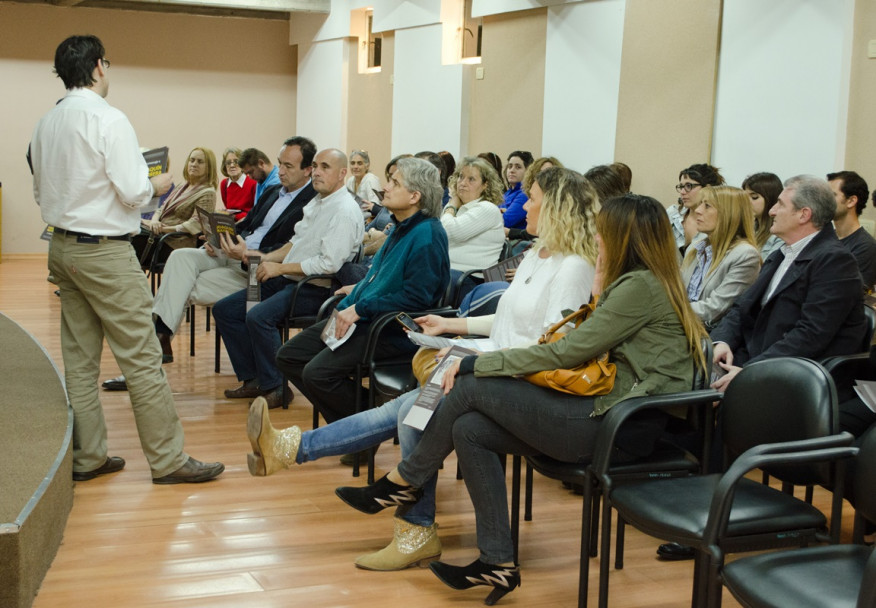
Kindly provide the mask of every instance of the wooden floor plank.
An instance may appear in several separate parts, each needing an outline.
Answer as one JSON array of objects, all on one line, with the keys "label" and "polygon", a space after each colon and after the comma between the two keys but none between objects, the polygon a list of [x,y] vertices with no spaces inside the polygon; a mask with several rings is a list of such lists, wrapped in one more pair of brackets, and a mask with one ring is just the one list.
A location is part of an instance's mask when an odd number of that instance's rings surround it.
[{"label": "wooden floor plank", "polygon": [[[245,434],[246,402],[224,399],[222,391],[237,385],[224,352],[220,375],[213,372],[213,333],[204,332],[203,308],[198,308],[197,357],[188,356],[188,323],[184,323],[174,343],[176,362],[165,366],[186,435],[186,450],[198,459],[223,461],[228,468],[218,481],[197,485],[153,486],[138,442],[127,393],[101,393],[109,428],[110,454],[123,456],[128,462],[123,472],[76,485],[73,508],[61,547],[35,601],[34,608],[148,608],[196,608],[379,607],[479,606],[488,592],[483,588],[460,592],[449,589],[424,568],[381,574],[356,569],[352,562],[358,555],[382,548],[392,536],[392,515],[366,516],[350,509],[333,495],[335,486],[365,483],[331,457],[265,478],[251,478],[245,465],[249,445]],[[501,600],[500,605],[528,607],[572,606],[576,603],[581,500],[554,481],[536,478],[535,520],[521,525],[522,587]],[[653,558],[658,541],[627,528],[626,568],[611,573],[611,607],[681,608],[690,604],[692,563],[662,563]],[[0,309],[31,332],[62,367],[59,334],[60,303],[46,277],[45,258],[7,256],[0,266]],[[463,564],[477,557],[472,508],[463,482],[455,480],[456,456],[452,454],[440,474],[437,517],[446,561]],[[297,424],[310,429],[311,407],[298,395],[288,411],[271,412],[277,426]],[[376,456],[378,469],[388,471],[399,459],[398,447],[386,442]],[[120,373],[107,348],[102,359],[102,380]],[[595,606],[598,563],[592,560],[590,602]],[[739,606],[725,591],[725,607]],[[823,504],[826,495],[819,491],[816,499]]]}]

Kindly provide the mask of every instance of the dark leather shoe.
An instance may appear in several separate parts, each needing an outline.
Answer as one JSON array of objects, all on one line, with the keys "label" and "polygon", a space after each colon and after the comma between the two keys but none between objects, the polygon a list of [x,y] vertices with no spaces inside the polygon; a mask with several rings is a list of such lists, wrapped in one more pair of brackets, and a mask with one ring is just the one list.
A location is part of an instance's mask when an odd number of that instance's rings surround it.
[{"label": "dark leather shoe", "polygon": [[657,551],[658,559],[666,561],[678,561],[694,559],[695,555],[695,551],[693,547],[672,542],[659,545]]},{"label": "dark leather shoe", "polygon": [[288,409],[289,403],[292,401],[293,395],[286,382],[285,382],[278,387],[277,388],[265,393],[260,394],[266,400],[269,409],[275,409],[281,407],[284,409]]},{"label": "dark leather shoe", "polygon": [[162,350],[162,363],[172,363],[174,358],[171,343],[172,339],[172,335],[158,332],[157,334]]},{"label": "dark leather shoe", "polygon": [[83,472],[73,472],[72,477],[74,481],[85,481],[93,479],[99,476],[116,472],[122,470],[126,464],[124,459],[120,457],[107,457],[105,463],[101,466],[91,471]]},{"label": "dark leather shoe", "polygon": [[224,393],[225,397],[229,399],[240,399],[244,398],[249,399],[253,399],[264,394],[264,392],[259,388],[257,379],[251,379],[243,382],[238,388],[225,390]]},{"label": "dark leather shoe", "polygon": [[128,389],[126,382],[126,379],[124,375],[119,376],[105,381],[102,384],[103,389],[109,391],[127,391]]},{"label": "dark leather shoe", "polygon": [[168,475],[158,478],[153,478],[152,483],[164,485],[183,483],[198,483],[212,480],[223,472],[225,467],[222,463],[203,463],[191,457],[189,457],[185,464],[176,471]]}]

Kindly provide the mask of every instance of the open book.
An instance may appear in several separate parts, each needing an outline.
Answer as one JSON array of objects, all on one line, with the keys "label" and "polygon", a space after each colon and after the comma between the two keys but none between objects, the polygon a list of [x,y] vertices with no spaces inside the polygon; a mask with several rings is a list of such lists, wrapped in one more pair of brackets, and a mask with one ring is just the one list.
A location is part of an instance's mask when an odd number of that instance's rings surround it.
[{"label": "open book", "polygon": [[205,240],[215,249],[221,250],[221,244],[219,240],[219,234],[225,233],[233,237],[236,233],[235,216],[225,212],[215,212],[211,213],[206,211],[201,208],[197,208],[198,214]]},{"label": "open book", "polygon": [[[167,146],[159,148],[152,149],[143,153],[143,157],[147,164],[149,172],[148,174],[150,178],[154,177],[168,171],[169,150]],[[140,209],[141,214],[155,211],[160,207],[161,196],[154,196],[146,206]]]},{"label": "open book", "polygon": [[458,346],[453,346],[442,359],[430,375],[425,385],[421,387],[420,392],[411,409],[403,421],[406,425],[423,431],[431,418],[444,396],[441,384],[446,370],[455,362],[466,356],[476,354],[474,351]]},{"label": "open book", "polygon": [[510,269],[514,269],[518,267],[526,252],[521,253],[501,261],[494,265],[483,270],[484,282],[509,282],[506,278],[506,271]]}]

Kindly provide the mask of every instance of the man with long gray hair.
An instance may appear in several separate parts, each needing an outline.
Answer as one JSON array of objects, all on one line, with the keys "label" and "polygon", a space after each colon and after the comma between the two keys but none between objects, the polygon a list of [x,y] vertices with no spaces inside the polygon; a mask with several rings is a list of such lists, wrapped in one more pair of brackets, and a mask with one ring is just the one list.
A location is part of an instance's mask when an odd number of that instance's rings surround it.
[{"label": "man with long gray hair", "polygon": [[[444,294],[449,281],[448,239],[437,217],[441,210],[442,190],[437,169],[429,161],[413,158],[398,160],[395,171],[386,185],[383,205],[392,212],[394,228],[374,258],[368,274],[356,285],[343,288],[338,292],[348,294],[337,306],[336,336],[341,337],[353,322],[357,325],[350,338],[335,350],[329,349],[320,337],[326,322],[319,323],[299,333],[281,347],[277,355],[277,366],[311,402],[329,423],[355,413],[356,392],[363,389],[351,379],[367,345],[369,323],[384,313],[395,311],[420,311],[436,306]],[[400,333],[381,343],[380,357],[391,357],[413,349],[413,345]]]}]

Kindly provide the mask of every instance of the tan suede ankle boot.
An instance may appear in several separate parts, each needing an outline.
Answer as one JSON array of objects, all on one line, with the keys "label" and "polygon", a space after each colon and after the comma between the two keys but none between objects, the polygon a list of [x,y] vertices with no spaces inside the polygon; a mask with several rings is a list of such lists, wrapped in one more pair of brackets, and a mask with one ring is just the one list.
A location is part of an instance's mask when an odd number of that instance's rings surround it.
[{"label": "tan suede ankle boot", "polygon": [[247,433],[254,453],[247,454],[249,472],[254,476],[265,476],[270,475],[282,468],[289,468],[295,464],[301,438],[301,428],[294,426],[278,431],[270,423],[267,401],[262,397],[258,397],[253,402],[250,408],[247,424]]},{"label": "tan suede ankle boot", "polygon": [[391,571],[404,569],[416,564],[424,567],[431,561],[440,557],[442,549],[440,540],[437,534],[437,524],[433,522],[431,526],[419,526],[398,518],[394,518],[394,536],[389,545],[377,552],[362,556],[355,560],[355,565],[361,569],[380,571]]}]

